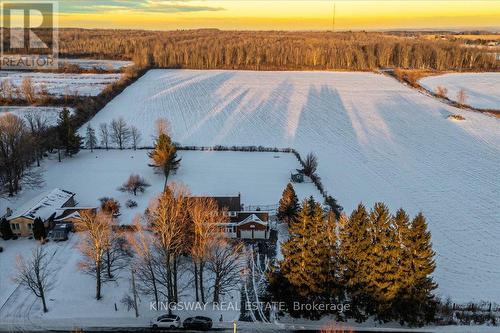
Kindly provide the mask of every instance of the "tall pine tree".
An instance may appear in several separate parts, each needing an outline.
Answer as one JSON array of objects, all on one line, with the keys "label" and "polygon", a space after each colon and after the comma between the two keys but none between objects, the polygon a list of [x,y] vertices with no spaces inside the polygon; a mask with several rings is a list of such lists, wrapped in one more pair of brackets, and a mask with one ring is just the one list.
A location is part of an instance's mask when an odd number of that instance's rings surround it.
[{"label": "tall pine tree", "polygon": [[356,321],[360,322],[366,319],[364,309],[368,301],[369,294],[367,288],[370,276],[371,268],[368,263],[368,257],[372,250],[372,244],[370,232],[370,223],[368,213],[364,205],[360,203],[348,219],[345,215],[342,215],[339,221],[339,249],[341,278],[351,305],[348,315],[354,317]]},{"label": "tall pine tree", "polygon": [[33,237],[37,240],[41,240],[43,241],[46,237],[46,230],[43,221],[40,219],[42,218],[37,217],[34,221],[33,226],[33,230],[32,228],[33,233]]},{"label": "tall pine tree", "polygon": [[71,156],[78,153],[82,144],[82,139],[76,132],[72,124],[69,110],[66,108],[64,108],[59,115],[57,127],[58,137],[58,141],[61,146],[65,151],[66,155]]},{"label": "tall pine tree", "polygon": [[427,323],[433,320],[436,312],[436,302],[432,291],[438,287],[432,279],[431,274],[435,271],[434,253],[431,242],[431,235],[427,228],[427,224],[424,215],[420,213],[411,221],[411,227],[407,230],[408,238],[404,243],[407,248],[401,261],[405,270],[404,272],[405,276],[404,283],[401,287],[398,293],[394,308],[395,315],[399,318],[402,323],[406,322],[413,326]]},{"label": "tall pine tree", "polygon": [[297,218],[300,207],[298,199],[294,189],[291,183],[289,183],[283,192],[282,197],[279,202],[279,205],[277,215],[278,220],[288,224],[292,222]]},{"label": "tall pine tree", "polygon": [[2,238],[5,240],[8,240],[14,237],[13,231],[12,230],[10,224],[6,218],[2,218],[0,221],[0,233],[2,234]]},{"label": "tall pine tree", "polygon": [[399,244],[396,231],[393,225],[393,219],[387,206],[382,203],[376,203],[370,214],[371,237],[373,246],[368,258],[368,263],[371,268],[371,272],[368,283],[368,291],[371,296],[372,300],[368,305],[367,311],[376,315],[379,321],[389,321],[391,318],[392,303],[400,287],[398,277],[399,270],[398,266],[399,252]]}]

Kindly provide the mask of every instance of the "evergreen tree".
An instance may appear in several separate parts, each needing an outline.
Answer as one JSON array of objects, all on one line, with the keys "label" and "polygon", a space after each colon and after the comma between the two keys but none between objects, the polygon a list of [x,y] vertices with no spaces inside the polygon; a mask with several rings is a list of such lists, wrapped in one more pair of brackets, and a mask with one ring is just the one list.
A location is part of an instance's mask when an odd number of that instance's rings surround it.
[{"label": "evergreen tree", "polygon": [[387,206],[383,203],[376,203],[370,214],[371,233],[373,246],[368,258],[368,263],[371,268],[371,272],[367,289],[372,298],[372,302],[368,304],[367,311],[370,313],[375,313],[379,321],[387,321],[391,319],[391,315],[392,303],[400,287],[398,277],[399,270],[398,266],[399,252],[399,244],[396,231],[393,225],[393,219]]},{"label": "evergreen tree", "polygon": [[5,240],[9,240],[9,239],[13,238],[14,234],[9,223],[6,218],[2,218],[0,222],[0,233],[2,234],[2,238]]},{"label": "evergreen tree", "polygon": [[[329,238],[326,234],[328,224],[323,210],[320,204],[312,198],[304,201],[300,212],[297,219],[289,225],[290,238],[282,247],[284,258],[280,265],[282,275],[294,289],[300,297],[311,302],[328,298],[331,292],[328,288],[332,280],[330,273],[331,265],[331,250],[329,247]],[[323,313],[303,313],[300,315],[307,315],[313,318],[317,318]]]},{"label": "evergreen tree", "polygon": [[289,183],[283,192],[282,197],[279,202],[279,206],[277,214],[277,219],[288,224],[289,224],[297,218],[300,207],[297,196],[291,183]]},{"label": "evergreen tree", "polygon": [[[338,303],[344,299],[344,289],[342,285],[341,278],[340,251],[338,232],[339,230],[338,221],[334,212],[330,211],[327,215],[325,222],[325,229],[323,233],[325,238],[325,251],[327,251],[326,257],[327,261],[327,269],[328,273],[326,285],[326,292],[327,302],[331,303]],[[320,233],[316,237],[323,237]]]},{"label": "evergreen tree", "polygon": [[41,218],[37,217],[34,221],[32,229],[33,235],[33,237],[37,240],[44,240],[46,237],[46,230],[43,221],[42,222]]},{"label": "evergreen tree", "polygon": [[86,129],[85,146],[93,152],[94,149],[97,144],[97,138],[95,132],[95,130],[90,126],[92,125],[88,124]]},{"label": "evergreen tree", "polygon": [[360,203],[348,219],[345,215],[341,216],[339,222],[339,240],[340,269],[342,281],[351,304],[350,310],[347,315],[354,317],[359,322],[365,320],[366,316],[363,311],[369,297],[367,286],[370,277],[371,269],[368,263],[368,257],[372,250],[372,244],[370,232],[370,223],[368,214],[364,205]]},{"label": "evergreen tree", "polygon": [[412,325],[419,325],[433,321],[436,310],[436,301],[432,293],[437,287],[430,275],[435,271],[434,252],[432,248],[430,232],[427,229],[427,224],[424,216],[420,213],[411,221],[411,227],[408,231],[408,240],[404,243],[409,248],[404,252],[405,257],[401,258],[405,268],[404,272],[405,276],[404,283],[400,289],[394,306],[396,315],[402,323],[406,322]]},{"label": "evergreen tree", "polygon": [[71,156],[77,153],[80,149],[82,143],[82,139],[75,131],[71,122],[70,111],[66,108],[64,108],[59,115],[57,127],[58,133],[58,141],[64,150],[65,148],[66,155]]},{"label": "evergreen tree", "polygon": [[177,159],[177,150],[175,144],[173,144],[170,137],[166,133],[162,131],[159,135],[156,141],[154,148],[148,155],[152,161],[151,166],[161,170],[165,177],[165,190],[167,187],[167,183],[170,172],[177,170],[180,165],[181,159]]}]

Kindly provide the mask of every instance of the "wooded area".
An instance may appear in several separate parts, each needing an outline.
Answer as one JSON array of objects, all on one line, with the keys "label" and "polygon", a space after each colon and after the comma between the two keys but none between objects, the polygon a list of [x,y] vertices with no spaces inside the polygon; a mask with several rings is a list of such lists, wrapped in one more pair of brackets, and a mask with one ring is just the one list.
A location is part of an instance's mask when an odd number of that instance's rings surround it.
[{"label": "wooded area", "polygon": [[441,70],[494,70],[498,68],[498,64],[492,55],[478,48],[466,47],[457,42],[442,40],[427,40],[412,36],[399,36],[375,32],[301,32],[279,31],[221,31],[212,29],[175,31],[104,30],[60,29],[60,49],[61,57],[84,57],[126,59],[134,60],[136,64],[164,68],[219,69],[278,70],[371,70],[388,67]]}]

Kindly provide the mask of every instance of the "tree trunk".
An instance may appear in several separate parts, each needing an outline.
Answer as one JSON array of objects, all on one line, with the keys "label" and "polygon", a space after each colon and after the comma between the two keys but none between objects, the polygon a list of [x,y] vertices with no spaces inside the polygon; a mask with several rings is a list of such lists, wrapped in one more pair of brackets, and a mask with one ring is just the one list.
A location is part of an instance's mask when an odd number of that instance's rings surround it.
[{"label": "tree trunk", "polygon": [[198,267],[196,261],[197,260],[193,260],[194,264],[194,272],[195,284],[195,288],[196,302],[199,302],[199,295],[198,278]]},{"label": "tree trunk", "polygon": [[107,275],[110,280],[113,277],[111,273],[111,261],[109,248],[106,252],[107,271]]},{"label": "tree trunk", "polygon": [[199,289],[200,289],[201,301],[203,303],[205,303],[205,297],[203,283],[203,276],[204,264],[202,259],[200,262],[199,275],[200,279],[199,284],[200,282]]},{"label": "tree trunk", "polygon": [[159,305],[158,292],[156,282],[156,278],[154,272],[154,270],[152,264],[148,265],[150,266],[151,277],[152,277],[153,288],[155,300],[156,309],[158,309]]},{"label": "tree trunk", "polygon": [[177,258],[174,258],[173,263],[173,298],[175,303],[179,302],[178,301],[178,295],[177,276]]},{"label": "tree trunk", "polygon": [[215,279],[214,285],[213,302],[215,303],[219,303],[220,289],[220,278],[218,274]]},{"label": "tree trunk", "polygon": [[101,299],[101,264],[99,261],[96,266],[96,299],[99,300]]}]

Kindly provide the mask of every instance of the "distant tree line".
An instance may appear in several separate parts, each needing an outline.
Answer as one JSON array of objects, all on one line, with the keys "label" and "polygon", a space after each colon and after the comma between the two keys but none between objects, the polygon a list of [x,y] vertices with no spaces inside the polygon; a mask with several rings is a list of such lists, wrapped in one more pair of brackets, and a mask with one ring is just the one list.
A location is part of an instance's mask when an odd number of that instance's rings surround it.
[{"label": "distant tree line", "polygon": [[247,31],[221,31],[212,29],[176,31],[102,30],[60,29],[60,51],[62,56],[81,57],[103,57],[119,59],[131,59],[138,65],[165,68],[221,69],[278,70],[371,70],[388,67],[441,70],[492,70],[499,68],[493,56],[477,48],[464,47],[461,43],[443,40],[427,40],[423,38],[374,32],[323,32]]},{"label": "distant tree line", "polygon": [[[413,325],[420,325],[434,320],[437,304],[433,291],[437,286],[431,278],[435,265],[430,233],[427,228],[425,217],[421,213],[411,219],[403,209],[399,209],[395,214],[391,214],[387,206],[382,203],[376,203],[372,209],[368,211],[361,203],[350,216],[342,215],[338,219],[331,209],[326,210],[311,197],[299,204],[293,189],[290,184],[284,191],[278,212],[278,217],[289,225],[290,238],[282,245],[283,258],[269,276],[268,297],[274,301],[287,302],[289,314],[296,317],[319,318],[324,315],[335,315],[340,319],[354,318],[360,322],[372,316],[381,322],[394,320]],[[349,308],[343,313],[333,310],[296,310],[293,305],[294,301],[304,304],[322,303],[327,304],[349,304]]]}]

